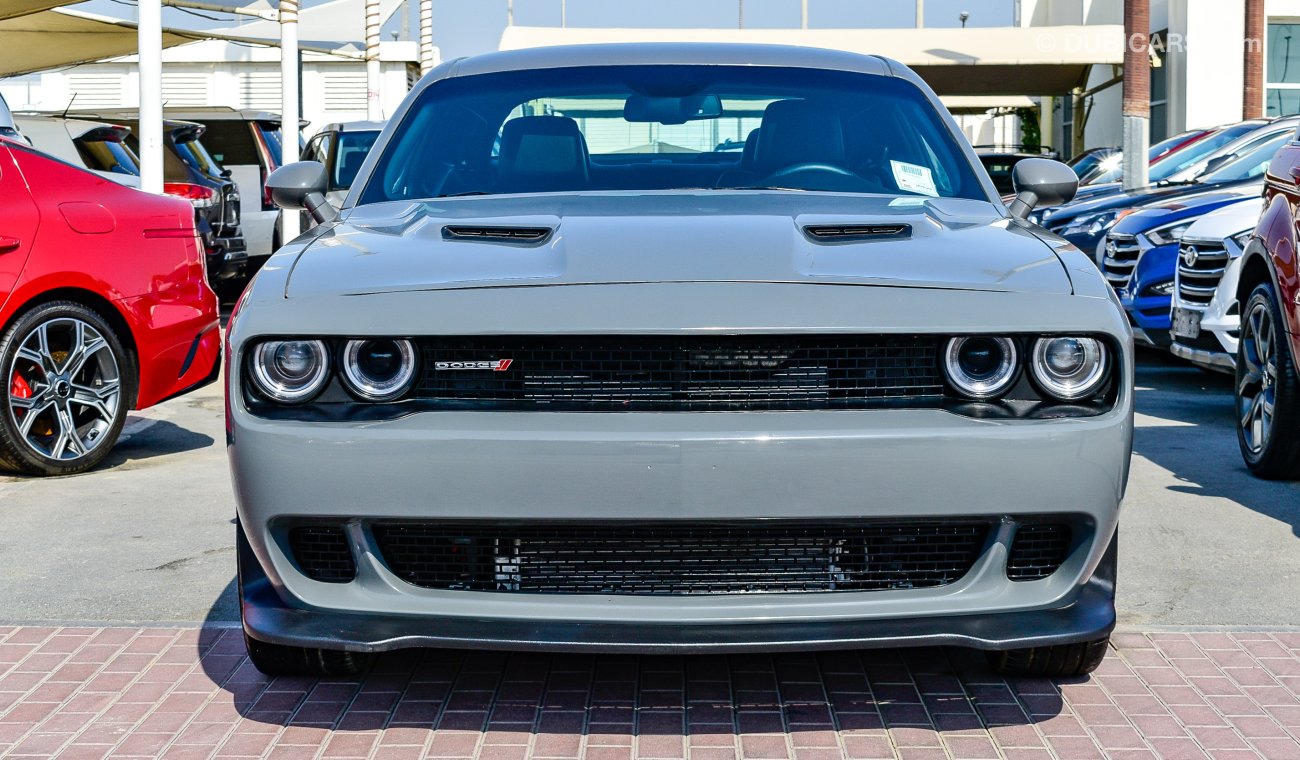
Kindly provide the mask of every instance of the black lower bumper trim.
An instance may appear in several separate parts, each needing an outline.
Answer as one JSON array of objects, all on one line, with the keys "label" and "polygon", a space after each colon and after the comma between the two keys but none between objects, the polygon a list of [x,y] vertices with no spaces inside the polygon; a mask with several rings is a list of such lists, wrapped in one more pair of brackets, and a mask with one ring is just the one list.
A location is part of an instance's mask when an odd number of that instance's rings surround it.
[{"label": "black lower bumper trim", "polygon": [[300,609],[284,605],[240,533],[239,548],[241,613],[245,630],[252,638],[281,645],[366,652],[379,652],[415,647],[587,652],[629,652],[651,654],[870,648],[902,646],[956,646],[1001,650],[1092,641],[1106,637],[1115,626],[1114,588],[1114,544],[1093,577],[1059,607],[1037,610],[914,618],[820,622],[784,622],[689,624],[667,621],[663,624],[532,621],[401,615],[383,615]]}]

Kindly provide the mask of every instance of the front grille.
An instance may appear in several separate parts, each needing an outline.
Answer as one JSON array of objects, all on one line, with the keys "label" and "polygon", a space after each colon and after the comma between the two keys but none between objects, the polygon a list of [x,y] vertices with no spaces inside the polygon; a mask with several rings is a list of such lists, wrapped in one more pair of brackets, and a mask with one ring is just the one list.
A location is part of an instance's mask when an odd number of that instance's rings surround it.
[{"label": "front grille", "polygon": [[333,526],[304,525],[291,528],[288,533],[289,545],[294,558],[303,574],[315,580],[334,583],[349,582],[355,578],[356,569],[347,538],[342,528]]},{"label": "front grille", "polygon": [[576,337],[532,337],[440,338],[423,340],[423,373],[415,396],[441,402],[471,404],[476,408],[569,409],[598,411],[755,410],[866,408],[919,399],[939,400],[943,389],[937,358],[939,339],[933,336],[811,336],[685,337],[678,336]]},{"label": "front grille", "polygon": [[1059,524],[1031,524],[1020,525],[1015,534],[1007,564],[1007,576],[1014,581],[1025,581],[1043,579],[1055,572],[1064,561],[1068,553],[1071,535],[1070,527]]},{"label": "front grille", "polygon": [[372,528],[381,556],[397,577],[423,588],[501,592],[662,595],[853,591],[929,588],[954,583],[968,572],[985,546],[990,524],[972,521],[811,522],[755,521],[746,523],[526,523],[376,523]]},{"label": "front grille", "polygon": [[1140,253],[1138,242],[1134,236],[1117,235],[1113,233],[1106,238],[1102,270],[1105,277],[1114,289],[1126,287],[1137,264]]},{"label": "front grille", "polygon": [[1223,276],[1230,258],[1226,248],[1222,242],[1187,241],[1180,247],[1177,271],[1177,289],[1179,300],[1191,306],[1206,306],[1212,298]]}]

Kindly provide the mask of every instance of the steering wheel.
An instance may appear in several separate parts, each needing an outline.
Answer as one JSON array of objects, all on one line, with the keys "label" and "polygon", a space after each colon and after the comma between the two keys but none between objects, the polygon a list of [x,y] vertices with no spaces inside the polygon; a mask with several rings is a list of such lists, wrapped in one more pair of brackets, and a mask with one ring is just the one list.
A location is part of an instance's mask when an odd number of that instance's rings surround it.
[{"label": "steering wheel", "polygon": [[798,174],[810,172],[818,172],[850,177],[858,177],[855,173],[846,168],[835,164],[820,162],[804,162],[785,167],[771,174],[769,178],[774,179],[783,178]]}]

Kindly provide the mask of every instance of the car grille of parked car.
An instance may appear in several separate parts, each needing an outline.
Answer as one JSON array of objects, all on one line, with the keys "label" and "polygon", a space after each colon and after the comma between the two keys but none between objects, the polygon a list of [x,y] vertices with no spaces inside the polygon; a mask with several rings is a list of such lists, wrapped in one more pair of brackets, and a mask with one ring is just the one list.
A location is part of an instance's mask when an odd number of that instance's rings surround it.
[{"label": "car grille of parked car", "polygon": [[943,389],[937,358],[939,339],[933,336],[785,336],[717,337],[640,336],[632,337],[507,337],[426,339],[423,343],[423,374],[415,395],[419,398],[472,404],[474,408],[575,409],[591,411],[868,408],[909,400],[941,397]]},{"label": "car grille of parked car", "polygon": [[1107,238],[1105,245],[1105,253],[1102,270],[1105,277],[1112,287],[1118,289],[1127,285],[1138,261],[1140,251],[1136,236],[1120,235],[1112,233]]},{"label": "car grille of parked car", "polygon": [[953,583],[968,573],[984,548],[991,523],[975,521],[914,521],[880,522],[808,522],[762,521],[726,523],[626,523],[620,524],[391,522],[371,526],[382,557],[396,576],[417,586],[433,589],[570,594],[642,594],[663,595],[847,591],[930,588]]},{"label": "car grille of parked car", "polygon": [[1180,248],[1178,264],[1178,299],[1187,305],[1195,307],[1204,307],[1208,305],[1224,274],[1230,258],[1223,241],[1185,241]]},{"label": "car grille of parked car", "polygon": [[1069,550],[1071,531],[1067,525],[1029,523],[1019,527],[1015,534],[1007,564],[1007,576],[1014,581],[1029,581],[1044,578],[1055,572],[1065,560]]}]

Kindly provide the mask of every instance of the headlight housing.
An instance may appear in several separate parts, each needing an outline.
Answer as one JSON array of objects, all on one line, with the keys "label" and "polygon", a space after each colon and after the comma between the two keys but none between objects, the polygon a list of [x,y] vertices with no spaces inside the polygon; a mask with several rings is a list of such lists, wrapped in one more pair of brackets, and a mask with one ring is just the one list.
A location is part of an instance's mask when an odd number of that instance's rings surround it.
[{"label": "headlight housing", "polygon": [[1034,343],[1029,363],[1030,373],[1039,389],[1049,396],[1061,401],[1075,401],[1086,398],[1096,393],[1106,381],[1109,362],[1105,345],[1095,338],[1069,336],[1039,338]]},{"label": "headlight housing", "polygon": [[1145,232],[1144,235],[1150,243],[1156,246],[1161,246],[1179,242],[1186,231],[1192,224],[1194,220],[1185,220],[1164,225]]},{"label": "headlight housing", "polygon": [[250,366],[250,374],[254,385],[259,392],[274,401],[285,404],[299,404],[310,400],[324,388],[329,379],[329,354],[323,340],[268,340],[257,345],[252,351]]},{"label": "headlight housing", "polygon": [[1230,237],[1230,239],[1237,245],[1241,252],[1244,252],[1249,243],[1254,233],[1254,228],[1250,228]]},{"label": "headlight housing", "polygon": [[947,381],[961,394],[974,400],[988,400],[997,398],[1011,388],[1017,378],[1019,367],[1018,351],[1015,341],[1005,337],[981,336],[966,336],[949,339],[944,354],[943,368]]},{"label": "headlight housing", "polygon": [[416,354],[411,342],[404,339],[371,338],[349,340],[342,349],[341,370],[342,379],[350,391],[365,400],[378,402],[396,399],[402,395],[410,388],[416,373]]},{"label": "headlight housing", "polygon": [[1094,237],[1112,225],[1119,213],[1116,209],[1102,212],[1085,215],[1075,219],[1063,230],[1063,234],[1073,234],[1084,233]]}]

